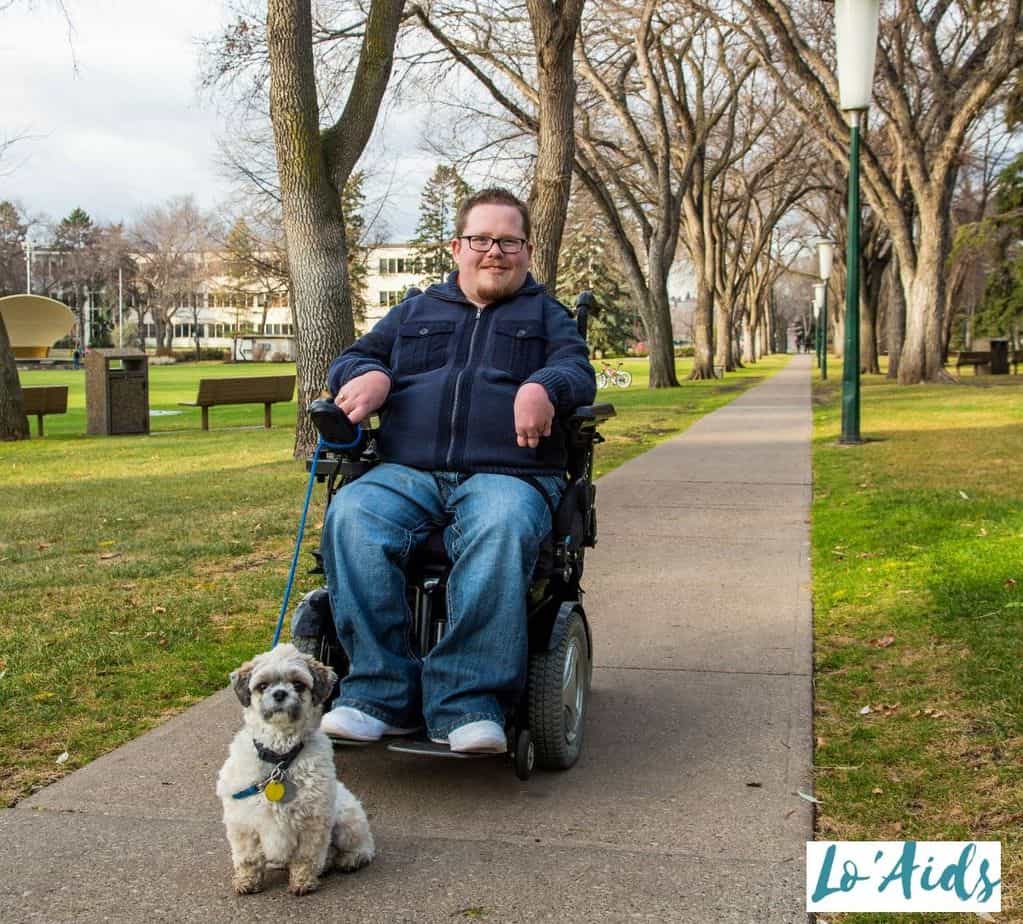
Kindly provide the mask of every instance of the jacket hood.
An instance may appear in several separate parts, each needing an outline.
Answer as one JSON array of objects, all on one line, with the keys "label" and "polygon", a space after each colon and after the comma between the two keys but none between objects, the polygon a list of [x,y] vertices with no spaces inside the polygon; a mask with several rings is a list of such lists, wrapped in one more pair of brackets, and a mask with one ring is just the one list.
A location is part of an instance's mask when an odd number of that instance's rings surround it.
[{"label": "jacket hood", "polygon": [[[451,272],[446,281],[442,283],[432,285],[426,290],[426,294],[446,300],[466,304],[471,304],[458,285],[458,270]],[[546,292],[545,286],[537,282],[528,272],[526,278],[520,290],[500,301],[505,301],[523,295],[529,295]]]}]

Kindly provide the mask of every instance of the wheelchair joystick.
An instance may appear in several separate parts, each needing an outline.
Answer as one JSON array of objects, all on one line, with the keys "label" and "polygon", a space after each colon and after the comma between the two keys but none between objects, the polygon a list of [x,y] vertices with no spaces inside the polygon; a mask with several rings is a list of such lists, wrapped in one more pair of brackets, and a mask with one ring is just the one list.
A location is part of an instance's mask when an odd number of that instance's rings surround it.
[{"label": "wheelchair joystick", "polygon": [[596,317],[599,313],[599,307],[591,290],[585,290],[577,297],[575,305],[576,309],[575,316],[577,324],[577,329],[584,340],[586,339],[588,318],[592,316]]},{"label": "wheelchair joystick", "polygon": [[326,443],[335,446],[345,446],[347,451],[358,454],[364,442],[364,432],[353,425],[343,411],[335,405],[331,399],[321,398],[311,402],[307,411],[314,425]]}]

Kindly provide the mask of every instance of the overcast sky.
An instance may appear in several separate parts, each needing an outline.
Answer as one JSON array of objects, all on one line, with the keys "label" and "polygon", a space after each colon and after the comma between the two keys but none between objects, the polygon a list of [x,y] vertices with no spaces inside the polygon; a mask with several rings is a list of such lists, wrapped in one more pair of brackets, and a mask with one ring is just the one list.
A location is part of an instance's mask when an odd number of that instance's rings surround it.
[{"label": "overcast sky", "polygon": [[[45,214],[57,220],[79,205],[98,221],[128,220],[143,207],[180,194],[194,194],[201,206],[212,209],[230,197],[231,188],[218,165],[217,137],[225,132],[221,117],[198,93],[198,39],[216,32],[224,20],[223,4],[213,0],[67,0],[73,32],[55,3],[38,0],[0,12],[0,137],[24,136],[8,153],[0,167],[0,199],[16,199],[30,215]],[[386,222],[390,239],[404,240],[414,232],[419,192],[433,165],[433,158],[417,150],[418,120],[407,113],[390,117],[370,154],[376,166],[375,193],[390,189]]]}]

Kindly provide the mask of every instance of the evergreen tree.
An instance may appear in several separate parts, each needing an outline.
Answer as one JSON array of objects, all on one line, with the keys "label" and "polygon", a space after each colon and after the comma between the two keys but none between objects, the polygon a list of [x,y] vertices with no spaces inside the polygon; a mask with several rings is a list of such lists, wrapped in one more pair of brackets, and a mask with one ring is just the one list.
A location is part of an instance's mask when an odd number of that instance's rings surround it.
[{"label": "evergreen tree", "polygon": [[0,297],[25,291],[26,273],[24,247],[27,225],[18,207],[10,201],[0,201]]},{"label": "evergreen tree", "polygon": [[599,351],[604,355],[624,353],[634,345],[638,313],[631,307],[625,280],[617,268],[616,257],[609,243],[613,238],[598,212],[587,204],[573,202],[566,222],[558,269],[558,287],[564,301],[571,301],[582,291],[588,289],[592,291],[599,307],[599,314],[588,321],[587,340],[592,350]]},{"label": "evergreen tree", "polygon": [[1018,341],[1020,319],[1023,314],[1023,154],[1019,154],[1001,173],[994,201],[994,214],[984,222],[996,242],[997,261],[987,281],[983,302],[975,322],[975,332],[997,336],[1009,336]]},{"label": "evergreen tree", "polygon": [[419,217],[415,236],[412,241],[414,253],[421,266],[423,286],[442,281],[455,268],[450,251],[450,242],[455,234],[455,218],[459,204],[471,194],[471,189],[452,166],[440,164],[424,187],[420,198]]},{"label": "evergreen tree", "polygon": [[344,220],[350,295],[351,299],[353,319],[355,325],[361,328],[365,323],[367,305],[365,295],[367,287],[369,248],[366,238],[366,223],[363,211],[365,204],[365,194],[363,188],[366,173],[362,171],[356,171],[350,177],[343,190],[341,200],[341,209]]},{"label": "evergreen tree", "polygon": [[85,308],[91,293],[98,291],[102,284],[98,271],[98,259],[96,248],[100,230],[86,211],[78,206],[54,227],[51,248],[62,254],[56,278],[51,280],[56,296],[70,306],[77,317],[79,342],[87,346],[99,346],[99,343],[86,343]]}]

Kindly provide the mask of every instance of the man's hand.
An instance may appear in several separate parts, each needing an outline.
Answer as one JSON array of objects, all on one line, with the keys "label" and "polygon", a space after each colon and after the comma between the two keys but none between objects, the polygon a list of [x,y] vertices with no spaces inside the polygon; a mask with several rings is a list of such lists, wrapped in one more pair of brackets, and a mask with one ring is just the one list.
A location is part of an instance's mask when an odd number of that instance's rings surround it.
[{"label": "man's hand", "polygon": [[385,373],[373,370],[352,378],[341,388],[334,402],[347,416],[353,424],[361,422],[383,405],[387,398],[391,387],[391,380]]},{"label": "man's hand", "polygon": [[524,384],[519,388],[514,401],[514,415],[517,443],[520,447],[537,448],[541,436],[550,436],[555,411],[545,388],[538,383],[533,382]]}]

